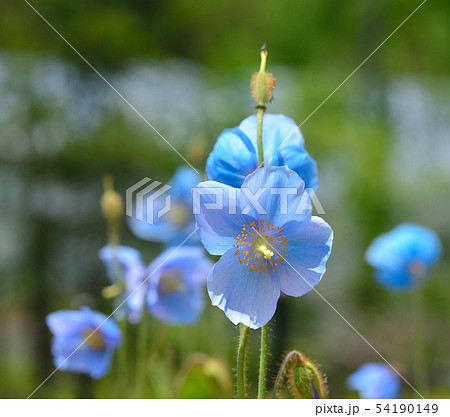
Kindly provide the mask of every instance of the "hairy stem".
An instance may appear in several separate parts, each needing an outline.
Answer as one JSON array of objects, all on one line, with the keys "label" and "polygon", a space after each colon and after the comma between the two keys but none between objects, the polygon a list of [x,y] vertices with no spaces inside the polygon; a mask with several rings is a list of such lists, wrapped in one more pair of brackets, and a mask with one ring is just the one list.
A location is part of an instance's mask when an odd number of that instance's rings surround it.
[{"label": "hairy stem", "polygon": [[261,327],[261,342],[260,363],[259,372],[258,393],[258,399],[264,399],[266,394],[266,374],[267,366],[268,344],[268,324]]},{"label": "hairy stem", "polygon": [[246,359],[248,336],[249,332],[249,328],[241,323],[239,327],[240,331],[239,342],[237,356],[237,395],[238,399],[244,399],[246,396]]},{"label": "hairy stem", "polygon": [[303,364],[304,360],[303,356],[299,351],[293,350],[288,353],[283,360],[278,372],[275,383],[272,395],[272,399],[276,399],[282,383],[289,366],[291,365],[291,362],[295,362],[299,364]]}]

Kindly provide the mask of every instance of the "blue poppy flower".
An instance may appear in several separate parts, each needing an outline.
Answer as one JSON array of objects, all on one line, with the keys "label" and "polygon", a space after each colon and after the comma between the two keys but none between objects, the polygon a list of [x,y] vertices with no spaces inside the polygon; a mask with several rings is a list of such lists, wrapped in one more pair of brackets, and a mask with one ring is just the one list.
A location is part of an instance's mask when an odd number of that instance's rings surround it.
[{"label": "blue poppy flower", "polygon": [[371,244],[366,252],[366,259],[369,264],[376,268],[376,278],[379,283],[388,289],[397,290],[403,290],[415,287],[422,282],[429,274],[433,267],[441,257],[441,245],[438,237],[433,231],[424,227],[413,224],[401,224],[391,231],[376,238]]},{"label": "blue poppy flower", "polygon": [[[176,245],[182,243],[195,229],[195,221],[192,212],[192,203],[191,190],[200,182],[200,177],[189,167],[181,167],[176,172],[174,176],[168,184],[172,187],[168,192],[171,198],[170,206],[168,211],[160,217],[157,216],[166,205],[166,198],[161,196],[153,201],[153,221],[151,224],[146,221],[147,217],[147,203],[142,207],[143,217],[144,220],[139,220],[134,216],[128,218],[128,223],[131,230],[136,236],[142,239],[150,241],[161,242],[170,245]],[[196,238],[194,234],[185,244],[191,244],[196,243]]]},{"label": "blue poppy flower", "polygon": [[[142,284],[146,277],[145,273],[146,268],[143,261],[140,253],[136,249],[125,246],[119,246],[109,245],[102,248],[99,252],[99,258],[104,262],[108,277],[111,283],[118,289],[115,304],[120,306],[127,297],[125,306],[127,317],[130,322],[135,324],[141,320],[145,300],[145,295],[147,288],[146,283]],[[119,318],[121,310],[117,312]]]},{"label": "blue poppy flower", "polygon": [[[311,204],[302,179],[293,171],[285,167],[264,167],[249,175],[239,189],[213,181],[201,182],[193,192],[199,194],[202,202],[196,215],[199,237],[208,252],[214,255],[222,255],[208,275],[207,288],[213,305],[218,306],[234,324],[241,323],[252,328],[258,328],[266,324],[274,315],[280,291],[288,295],[298,297],[310,291],[321,279],[326,269],[325,265],[331,251],[333,232],[329,225],[319,217],[311,216]],[[223,203],[218,207],[217,201]]]},{"label": "blue poppy flower", "polygon": [[[219,137],[207,161],[206,170],[208,179],[220,182],[239,189],[246,177],[258,167],[256,115],[252,115],[243,120],[239,126],[233,129],[226,129]],[[265,166],[286,166],[297,173],[304,180],[306,188],[317,189],[318,185],[316,162],[310,157],[304,147],[304,140],[300,130],[292,119],[283,115],[265,114],[263,120],[263,145]]]},{"label": "blue poppy flower", "polygon": [[359,391],[360,397],[366,399],[395,399],[399,397],[401,388],[401,382],[399,377],[388,364],[380,363],[366,363],[359,367],[357,371],[350,376],[347,381],[347,384],[350,389]]},{"label": "blue poppy flower", "polygon": [[[115,349],[121,344],[122,338],[121,332],[117,324],[111,319],[106,320],[107,316],[99,312],[93,311],[86,307],[82,307],[79,311],[61,310],[49,314],[46,319],[46,323],[54,336],[51,343],[51,349],[54,359],[55,366],[64,371],[88,374],[95,379],[102,378],[109,370]],[[101,326],[80,348],[76,350],[91,333],[100,326]]]},{"label": "blue poppy flower", "polygon": [[192,324],[198,320],[204,307],[204,291],[207,275],[212,266],[212,262],[206,257],[201,247],[188,247],[170,248],[165,251],[152,262],[148,269],[148,276],[150,276],[150,283],[147,296],[147,305],[151,314],[161,321],[173,324]]}]

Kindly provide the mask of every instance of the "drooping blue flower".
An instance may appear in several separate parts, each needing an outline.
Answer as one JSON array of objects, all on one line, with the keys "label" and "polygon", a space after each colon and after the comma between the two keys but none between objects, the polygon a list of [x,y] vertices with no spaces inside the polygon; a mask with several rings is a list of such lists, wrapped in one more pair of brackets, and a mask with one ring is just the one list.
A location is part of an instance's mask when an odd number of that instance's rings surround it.
[{"label": "drooping blue flower", "polygon": [[212,266],[212,262],[207,258],[201,247],[185,246],[177,248],[173,247],[166,250],[151,263],[146,274],[151,277],[147,297],[147,305],[150,313],[161,321],[169,323],[182,325],[195,323],[199,318],[204,306],[204,292],[207,275]]},{"label": "drooping blue flower", "polygon": [[[102,378],[109,370],[115,349],[121,344],[122,334],[117,324],[111,319],[106,320],[107,316],[99,312],[93,311],[86,307],[82,307],[79,311],[64,310],[53,312],[47,316],[46,322],[53,335],[51,346],[55,366],[64,371],[88,374],[95,379]],[[89,335],[101,325],[101,326],[80,348],[76,350]]]},{"label": "drooping blue flower", "polygon": [[392,290],[405,290],[416,287],[426,279],[434,266],[441,257],[441,245],[439,239],[435,233],[431,230],[421,226],[413,224],[401,224],[391,231],[376,238],[371,244],[366,252],[366,259],[369,264],[376,268],[376,278],[379,283],[385,287]]},{"label": "drooping blue flower", "polygon": [[[118,290],[115,305],[120,306],[126,298],[125,306],[126,314],[129,321],[134,324],[140,321],[142,314],[145,301],[145,296],[148,285],[144,282],[147,277],[145,274],[146,270],[141,254],[134,247],[107,245],[99,251],[99,258],[104,262],[108,277],[110,281]],[[120,309],[117,313],[120,318]]]},{"label": "drooping blue flower", "polygon": [[[285,167],[264,167],[249,175],[239,189],[213,181],[201,182],[193,192],[200,194],[201,202],[196,218],[201,241],[210,254],[222,255],[208,275],[207,287],[213,305],[218,306],[234,324],[241,323],[252,328],[258,328],[266,324],[274,315],[280,291],[288,295],[298,297],[310,291],[321,279],[326,270],[325,266],[331,251],[333,232],[329,225],[319,217],[311,216],[311,204],[302,179],[293,171]],[[217,208],[217,200],[223,203]]]},{"label": "drooping blue flower", "polygon": [[401,388],[401,382],[399,376],[395,373],[391,367],[384,363],[366,363],[359,367],[357,371],[350,376],[347,381],[347,384],[350,389],[358,391],[361,398],[366,399],[395,399],[399,397]]},{"label": "drooping blue flower", "polygon": [[[226,129],[219,137],[207,161],[206,170],[208,179],[223,183],[236,188],[240,187],[247,176],[258,167],[258,158],[256,132],[256,116],[252,115],[243,120],[239,126],[232,129]],[[264,157],[266,166],[286,166],[297,173],[303,179],[306,188],[317,189],[318,185],[316,162],[310,157],[304,147],[304,140],[300,130],[292,119],[280,114],[266,114],[263,119],[263,143]]]},{"label": "drooping blue flower", "polygon": [[[138,220],[135,215],[128,217],[128,223],[131,230],[136,236],[142,239],[150,241],[160,242],[170,245],[176,245],[182,243],[195,229],[195,221],[192,212],[192,202],[191,191],[201,179],[191,167],[180,167],[176,172],[174,176],[169,182],[171,188],[167,193],[152,201],[153,203],[152,223],[147,222],[147,204],[143,204],[143,220]],[[158,217],[161,211],[167,205],[166,198],[169,194],[171,199],[169,209],[166,213]],[[193,244],[197,243],[195,233],[185,244]]]}]

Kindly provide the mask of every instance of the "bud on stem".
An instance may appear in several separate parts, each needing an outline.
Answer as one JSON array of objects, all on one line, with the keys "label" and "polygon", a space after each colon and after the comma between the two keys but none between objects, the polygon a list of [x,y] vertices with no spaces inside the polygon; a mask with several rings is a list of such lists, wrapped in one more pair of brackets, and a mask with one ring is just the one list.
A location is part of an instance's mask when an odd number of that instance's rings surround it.
[{"label": "bud on stem", "polygon": [[277,398],[285,377],[287,374],[290,391],[295,398],[308,399],[322,399],[327,398],[328,391],[325,379],[315,363],[306,357],[300,352],[293,350],[285,356],[279,370],[275,384],[272,398]]},{"label": "bud on stem", "polygon": [[123,214],[123,202],[121,197],[114,189],[112,176],[106,174],[103,179],[103,185],[104,191],[100,203],[103,215],[107,221],[108,229],[108,239],[111,244],[119,244],[119,222]]},{"label": "bud on stem", "polygon": [[262,136],[263,120],[263,116],[266,109],[265,103],[272,100],[273,96],[273,89],[275,85],[275,80],[270,72],[266,72],[266,66],[268,53],[264,44],[260,50],[261,60],[259,72],[254,73],[252,77],[251,84],[252,96],[256,103],[257,131],[258,159],[259,168],[264,166],[264,158]]}]

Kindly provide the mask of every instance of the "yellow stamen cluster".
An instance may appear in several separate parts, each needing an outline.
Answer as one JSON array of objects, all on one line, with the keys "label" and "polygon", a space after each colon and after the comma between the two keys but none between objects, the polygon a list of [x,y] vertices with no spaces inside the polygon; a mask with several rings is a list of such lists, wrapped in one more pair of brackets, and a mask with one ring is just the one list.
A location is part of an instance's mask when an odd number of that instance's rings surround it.
[{"label": "yellow stamen cluster", "polygon": [[161,274],[158,286],[158,290],[161,295],[169,295],[175,292],[186,292],[187,290],[186,284],[183,281],[181,272],[178,268],[174,267],[165,271]]},{"label": "yellow stamen cluster", "polygon": [[236,249],[235,253],[241,265],[247,266],[251,272],[262,272],[263,276],[271,267],[274,272],[276,265],[284,262],[288,245],[286,238],[282,233],[283,228],[275,227],[265,219],[259,219],[257,222],[253,221],[244,224],[241,233],[237,236],[236,241],[234,246]]},{"label": "yellow stamen cluster", "polygon": [[83,340],[87,339],[86,344],[94,350],[97,351],[101,351],[105,350],[106,346],[104,338],[102,333],[99,329],[93,333],[95,329],[95,328],[91,327],[87,327],[82,330],[82,336]]}]

